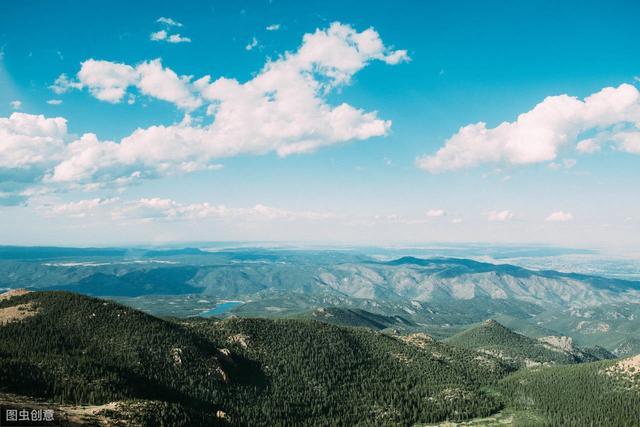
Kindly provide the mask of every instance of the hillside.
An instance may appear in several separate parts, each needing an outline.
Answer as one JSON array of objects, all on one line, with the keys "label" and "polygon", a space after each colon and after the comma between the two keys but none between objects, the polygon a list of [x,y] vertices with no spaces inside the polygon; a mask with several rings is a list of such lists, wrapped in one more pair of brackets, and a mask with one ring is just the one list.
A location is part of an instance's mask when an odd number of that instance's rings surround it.
[{"label": "hillside", "polygon": [[445,419],[466,419],[476,415],[492,413],[500,407],[500,403],[483,391],[483,387],[506,375],[508,370],[496,359],[467,350],[427,340],[413,340],[398,336],[389,336],[362,328],[346,328],[315,321],[230,318],[216,323],[199,320],[190,320],[185,322],[214,341],[225,341],[231,350],[264,368],[267,386],[260,392],[244,385],[229,384],[234,393],[244,397],[227,410],[243,423],[252,425],[265,417],[270,420],[286,420],[288,425],[303,424],[326,425],[410,425],[419,421],[430,422]]},{"label": "hillside", "polygon": [[610,358],[615,357],[602,348],[591,351],[575,347],[569,337],[544,337],[536,340],[514,332],[494,320],[488,320],[477,326],[470,328],[447,339],[446,342],[450,344],[479,351],[496,356],[519,367],[531,367],[541,365],[577,363],[600,360],[602,358]]},{"label": "hillside", "polygon": [[636,356],[622,361],[606,361],[574,365],[558,366],[533,370],[524,370],[509,376],[500,382],[498,388],[510,407],[539,414],[545,421],[540,425],[566,425],[577,426],[581,425],[602,426],[637,426],[640,415],[640,358]]},{"label": "hillside", "polygon": [[337,307],[323,307],[304,314],[300,316],[302,318],[311,319],[337,325],[357,327],[365,327],[377,330],[382,330],[388,328],[400,328],[416,326],[417,325],[401,316],[388,316],[372,313],[368,311],[360,309],[352,309]]},{"label": "hillside", "polygon": [[407,424],[469,418],[491,414],[500,408],[500,402],[483,391],[484,386],[494,384],[508,373],[508,368],[492,357],[434,342],[402,339],[359,328],[347,328],[306,320],[229,319],[224,321],[197,319],[175,322],[164,320],[103,300],[58,291],[19,293],[0,299],[0,341],[0,391],[5,402],[9,393],[28,396],[34,406],[39,398],[67,407],[80,404],[99,406],[111,416],[147,425],[213,425],[217,423],[231,423],[235,425],[276,425],[294,421],[300,425]]},{"label": "hillside", "polygon": [[[212,343],[177,325],[119,305],[79,295],[59,292],[32,292],[18,295],[0,300],[0,318],[4,318],[0,331],[0,390],[70,404],[99,404],[125,400],[160,401],[167,420],[201,423],[210,418],[207,414],[214,413],[223,406],[217,392],[223,387],[226,375],[236,369]],[[16,317],[15,312],[27,313]]]}]

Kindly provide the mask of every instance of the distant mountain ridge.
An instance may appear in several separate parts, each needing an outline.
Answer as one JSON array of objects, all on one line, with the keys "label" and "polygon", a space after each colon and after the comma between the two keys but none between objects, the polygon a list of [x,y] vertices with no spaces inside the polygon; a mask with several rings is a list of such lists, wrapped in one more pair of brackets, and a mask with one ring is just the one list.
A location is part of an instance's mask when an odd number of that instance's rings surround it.
[{"label": "distant mountain ridge", "polygon": [[[570,335],[583,345],[601,344],[623,356],[640,352],[640,343],[636,338],[640,332],[640,282],[544,270],[538,271],[506,264],[492,264],[463,258],[437,257],[430,258],[402,257],[388,261],[381,261],[354,251],[294,250],[253,249],[208,251],[190,248],[161,250],[127,249],[125,254],[91,249],[53,248],[52,259],[42,258],[48,249],[17,260],[25,248],[3,249],[11,255],[10,259],[0,257],[0,288],[26,287],[32,289],[62,290],[125,300],[150,296],[169,296],[194,295],[210,301],[237,300],[246,302],[232,310],[239,315],[275,317],[299,315],[324,307],[339,307],[350,310],[360,309],[383,316],[398,316],[417,324],[462,326],[501,316],[512,319],[524,329],[546,329],[561,335]],[[198,307],[192,306],[191,313],[197,313]],[[77,255],[88,252],[91,256]]]}]

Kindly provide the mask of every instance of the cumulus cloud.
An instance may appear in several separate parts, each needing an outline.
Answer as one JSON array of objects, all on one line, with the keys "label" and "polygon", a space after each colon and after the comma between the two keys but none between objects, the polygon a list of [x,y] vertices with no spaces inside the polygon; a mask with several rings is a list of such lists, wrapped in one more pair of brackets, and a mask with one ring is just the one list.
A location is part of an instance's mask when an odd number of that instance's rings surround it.
[{"label": "cumulus cloud", "polygon": [[245,82],[222,77],[213,81],[209,75],[194,81],[190,77],[180,76],[170,69],[163,67],[160,60],[147,61],[135,66],[91,59],[82,63],[77,82],[60,77],[58,83],[74,88],[87,88],[96,98],[111,102],[119,102],[126,95],[128,86],[135,86],[140,93],[170,102],[187,111],[194,110],[202,104],[207,105],[208,123],[192,120],[188,114],[182,122],[172,125],[159,125],[139,129],[119,141],[102,141],[96,135],[88,133],[70,143],[66,149],[66,157],[51,170],[46,179],[50,183],[110,183],[125,184],[141,179],[219,167],[219,159],[244,154],[262,154],[274,152],[281,156],[311,152],[325,146],[387,135],[392,122],[378,118],[377,112],[367,112],[345,103],[330,105],[325,97],[335,88],[349,83],[353,75],[374,60],[395,64],[407,56],[384,46],[377,32],[370,28],[359,33],[350,26],[334,23],[327,29],[305,35],[300,48],[268,62],[256,76]]},{"label": "cumulus cloud", "polygon": [[618,148],[623,151],[630,153],[636,154],[640,154],[640,131],[628,131],[626,132],[620,132],[614,135],[613,139],[618,142]]},{"label": "cumulus cloud", "polygon": [[172,43],[189,43],[191,42],[191,38],[182,36],[178,33],[174,34],[172,34],[167,38],[167,42]]},{"label": "cumulus cloud", "polygon": [[161,30],[156,32],[152,32],[150,35],[150,40],[155,41],[164,41],[170,43],[190,43],[191,39],[188,37],[184,37],[179,34],[180,33],[170,34],[165,30]]},{"label": "cumulus cloud", "polygon": [[[485,122],[481,122],[464,126],[445,143],[435,154],[422,156],[417,159],[417,166],[429,172],[435,173],[475,166],[482,163],[505,163],[519,165],[551,161],[555,159],[563,146],[577,143],[575,148],[583,154],[598,151],[602,137],[618,143],[618,147],[625,151],[634,152],[633,148],[628,150],[624,139],[629,127],[634,132],[640,128],[640,93],[634,85],[623,84],[617,87],[607,87],[581,100],[567,95],[549,96],[531,110],[518,116],[515,122],[504,122],[494,128],[488,128]],[[596,138],[579,140],[580,136],[587,132],[596,132]]]},{"label": "cumulus cloud", "polygon": [[266,28],[267,31],[278,31],[280,29],[281,25],[279,24],[270,24],[272,25],[268,25]]},{"label": "cumulus cloud", "polygon": [[[305,35],[300,48],[269,61],[253,78],[243,82],[234,79],[205,76],[196,80],[188,76],[180,76],[157,60],[145,61],[136,65],[93,59],[84,61],[75,77],[61,74],[50,88],[59,95],[70,90],[86,90],[98,99],[112,103],[135,100],[135,93],[167,101],[188,112],[197,111],[201,105],[207,106],[193,117],[187,113],[179,123],[141,128],[117,141],[102,140],[95,134],[89,132],[79,136],[68,134],[66,119],[59,117],[49,118],[39,115],[16,113],[0,120],[0,192],[4,201],[19,197],[32,197],[36,192],[67,188],[95,189],[104,186],[123,186],[143,179],[220,168],[220,159],[243,154],[262,154],[274,152],[281,156],[310,152],[325,146],[387,135],[392,122],[379,118],[375,111],[368,112],[345,103],[330,104],[326,97],[335,89],[350,82],[353,75],[373,61],[396,63],[407,54],[386,48],[373,28],[358,32],[350,26],[334,23],[329,28]],[[282,215],[270,209],[271,215]]]},{"label": "cumulus cloud", "polygon": [[5,170],[30,169],[34,168],[41,172],[47,167],[59,160],[64,150],[67,133],[66,120],[60,117],[54,118],[46,118],[42,115],[34,115],[16,112],[7,118],[0,118],[0,171]]},{"label": "cumulus cloud", "polygon": [[22,105],[22,102],[18,100],[15,100],[10,102],[10,105],[12,109],[17,110],[21,109]]},{"label": "cumulus cloud", "polygon": [[48,171],[63,159],[65,146],[68,139],[66,121],[62,118],[46,118],[41,115],[33,115],[15,112],[9,118],[0,118],[0,205],[15,205],[24,202],[30,195],[28,188],[40,182]]},{"label": "cumulus cloud", "polygon": [[441,217],[446,215],[446,212],[442,209],[431,209],[427,211],[426,215],[429,217],[434,218]]},{"label": "cumulus cloud", "polygon": [[49,88],[55,93],[59,95],[63,94],[67,92],[72,89],[82,89],[82,84],[76,81],[72,80],[64,73],[59,76]]},{"label": "cumulus cloud", "polygon": [[94,97],[100,100],[112,103],[118,103],[124,96],[128,87],[136,82],[139,78],[138,74],[134,68],[126,64],[100,60],[89,59],[83,62],[80,70],[77,75],[79,86],[75,83],[67,87],[76,88],[81,88],[86,87]]},{"label": "cumulus cloud", "polygon": [[545,221],[550,222],[565,222],[569,221],[573,219],[573,215],[569,212],[559,211],[557,211],[550,214],[546,217]]},{"label": "cumulus cloud", "polygon": [[56,99],[52,99],[50,100],[46,100],[47,104],[52,105],[60,105],[64,102],[62,100]]},{"label": "cumulus cloud", "polygon": [[178,28],[183,26],[183,24],[174,20],[170,18],[165,17],[161,17],[156,20],[156,22],[164,26],[166,29],[161,30],[154,32],[150,34],[150,41],[173,43],[173,44],[180,43],[190,43],[191,41],[190,37],[185,37],[178,33],[171,34],[170,32],[174,27]]},{"label": "cumulus cloud", "polygon": [[100,100],[112,103],[118,103],[122,101],[130,86],[135,86],[142,94],[173,103],[180,108],[190,111],[200,106],[201,101],[192,90],[190,76],[179,76],[172,70],[162,66],[160,59],[143,62],[134,67],[126,64],[100,60],[89,59],[83,62],[80,70],[77,74],[77,81],[72,81],[64,73],[56,79],[52,88],[58,94],[63,93],[71,89],[80,89],[87,88],[92,95]]},{"label": "cumulus cloud", "polygon": [[507,210],[503,210],[501,211],[492,211],[487,214],[487,219],[492,222],[504,222],[510,220],[514,218],[514,214],[511,211]]},{"label": "cumulus cloud", "polygon": [[159,30],[161,31],[153,32],[150,35],[150,40],[155,41],[159,41],[166,40],[167,38],[167,32],[164,30]]}]

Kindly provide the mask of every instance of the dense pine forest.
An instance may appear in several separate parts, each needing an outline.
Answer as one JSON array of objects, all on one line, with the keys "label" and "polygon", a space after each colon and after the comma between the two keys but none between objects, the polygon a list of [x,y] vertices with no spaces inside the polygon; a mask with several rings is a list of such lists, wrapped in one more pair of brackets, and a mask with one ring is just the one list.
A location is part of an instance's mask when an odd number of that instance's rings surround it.
[{"label": "dense pine forest", "polygon": [[498,388],[507,399],[509,405],[518,409],[534,410],[543,415],[550,425],[583,426],[637,426],[640,421],[640,377],[636,373],[635,378],[626,374],[615,373],[615,362],[606,361],[577,365],[563,366],[517,372],[500,381]]},{"label": "dense pine forest", "polygon": [[[162,319],[104,300],[63,292],[31,292],[0,300],[0,397],[6,398],[10,393],[59,405],[99,405],[118,401],[116,407],[103,410],[103,415],[138,425],[406,425],[467,420],[513,409],[533,412],[550,425],[636,425],[640,415],[638,378],[613,370],[618,360],[574,365],[578,362],[491,322],[443,344],[423,334],[403,335],[366,328],[338,326],[308,319]],[[487,345],[511,350],[512,354],[534,360],[554,356],[557,367],[515,370],[518,366],[492,354],[475,350]]]},{"label": "dense pine forest", "polygon": [[489,320],[477,326],[468,329],[445,340],[447,343],[462,347],[481,351],[495,356],[518,367],[522,367],[542,365],[565,364],[596,361],[602,359],[614,358],[614,356],[603,348],[581,349],[568,344],[563,348],[557,347],[540,340],[536,340],[514,332],[493,320]]}]

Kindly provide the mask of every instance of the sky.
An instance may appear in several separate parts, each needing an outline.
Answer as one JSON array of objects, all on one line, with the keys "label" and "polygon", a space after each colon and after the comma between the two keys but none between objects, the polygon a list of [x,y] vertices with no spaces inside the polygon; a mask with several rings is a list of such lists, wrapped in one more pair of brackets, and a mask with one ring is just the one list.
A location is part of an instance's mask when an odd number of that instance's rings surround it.
[{"label": "sky", "polygon": [[469,1],[388,2],[270,0],[243,2],[97,2],[0,1],[0,244],[79,245],[156,244],[185,241],[277,241],[375,245],[468,242],[532,244],[639,249],[640,245],[640,34],[638,30],[639,2]]}]

